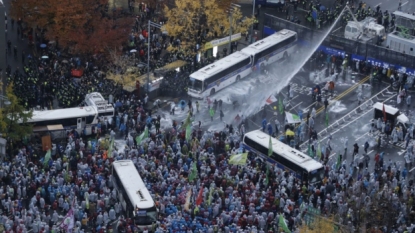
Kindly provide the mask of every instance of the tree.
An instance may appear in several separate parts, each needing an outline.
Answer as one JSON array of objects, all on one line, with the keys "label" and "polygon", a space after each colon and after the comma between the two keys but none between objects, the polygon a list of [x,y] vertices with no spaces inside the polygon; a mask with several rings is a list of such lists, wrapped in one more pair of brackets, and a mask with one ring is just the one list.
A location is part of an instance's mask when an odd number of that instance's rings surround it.
[{"label": "tree", "polygon": [[32,116],[32,111],[26,111],[24,107],[20,105],[18,97],[13,93],[13,83],[6,87],[6,94],[7,98],[10,102],[10,104],[1,109],[0,132],[6,135],[6,137],[14,141],[20,140],[24,137],[30,135],[32,132],[32,125],[28,124],[19,124],[19,122],[27,123]]},{"label": "tree", "polygon": [[133,57],[127,55],[123,55],[121,56],[114,50],[108,50],[109,58],[113,66],[108,71],[106,75],[106,78],[110,79],[123,86],[135,81],[137,77],[141,75],[139,69],[135,66]]},{"label": "tree", "polygon": [[314,233],[329,232],[346,233],[347,231],[332,221],[332,219],[320,217],[321,216],[315,216],[315,219],[310,225],[304,224],[300,227],[300,233]]},{"label": "tree", "polygon": [[21,0],[17,1],[12,1],[11,10],[11,15],[14,19],[20,18],[31,27],[37,26],[46,30],[45,37],[50,40],[58,40],[59,45],[66,47],[70,47],[78,53],[100,52],[107,46],[127,41],[129,29],[132,23],[132,19],[126,18],[110,18],[106,12],[105,7],[107,0],[44,0],[40,1],[34,0]]},{"label": "tree", "polygon": [[[218,4],[222,0],[200,0],[196,1],[190,0],[175,0],[175,6],[172,10],[165,5],[164,12],[168,20],[164,26],[168,34],[176,39],[180,39],[181,43],[180,45],[171,45],[169,48],[170,51],[180,51],[187,55],[194,55],[205,50],[205,43],[218,38],[229,36],[230,25],[232,25],[232,34],[248,32],[250,26],[254,23],[253,17],[244,19],[239,8],[233,9],[232,18],[232,22],[230,22],[230,18],[227,9],[219,8]],[[197,44],[199,45],[199,49],[195,49]]]}]

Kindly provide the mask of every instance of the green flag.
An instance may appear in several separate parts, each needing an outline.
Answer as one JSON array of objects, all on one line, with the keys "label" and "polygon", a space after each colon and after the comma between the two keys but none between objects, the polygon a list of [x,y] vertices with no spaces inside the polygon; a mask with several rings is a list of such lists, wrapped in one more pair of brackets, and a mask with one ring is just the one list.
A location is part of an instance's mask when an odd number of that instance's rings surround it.
[{"label": "green flag", "polygon": [[279,97],[279,108],[280,114],[283,114],[284,112],[284,108],[282,99]]},{"label": "green flag", "polygon": [[181,125],[181,129],[186,129],[187,127],[191,122],[191,118],[190,113],[189,113],[182,126]]},{"label": "green flag", "polygon": [[322,155],[321,151],[321,147],[319,142],[316,153],[318,158],[321,159],[321,155]]},{"label": "green flag", "polygon": [[291,232],[288,228],[287,223],[286,223],[284,218],[282,213],[281,215],[280,213],[279,222],[279,227],[286,233],[291,233]]},{"label": "green flag", "polygon": [[137,136],[135,140],[136,140],[137,145],[140,145],[142,141],[148,137],[148,127],[145,127],[145,129],[143,133],[138,136]]},{"label": "green flag", "polygon": [[185,138],[187,142],[188,140],[188,143],[191,139],[192,130],[191,128],[191,124],[188,124],[186,128]]},{"label": "green flag", "polygon": [[329,115],[327,111],[326,113],[326,124],[327,128],[329,124]]},{"label": "green flag", "polygon": [[314,158],[313,152],[311,148],[311,144],[309,144],[308,147],[308,155],[313,158]]},{"label": "green flag", "polygon": [[114,139],[115,138],[111,139],[108,151],[107,152],[107,156],[108,158],[112,158],[112,154],[114,145]]},{"label": "green flag", "polygon": [[231,156],[228,162],[229,164],[236,165],[246,165],[247,159],[247,157],[248,153],[243,153],[239,154],[236,154]]},{"label": "green flag", "polygon": [[337,159],[336,168],[337,169],[339,169],[341,165],[341,161],[342,163],[341,158],[341,154],[339,154]]},{"label": "green flag", "polygon": [[67,164],[65,176],[64,178],[66,182],[69,182],[70,179],[69,174],[69,162],[67,162]]},{"label": "green flag", "polygon": [[46,154],[44,158],[43,164],[44,166],[48,165],[48,163],[51,158],[51,150],[49,149]]},{"label": "green flag", "polygon": [[210,207],[211,204],[213,192],[213,188],[211,187],[210,187],[208,200],[208,204]]},{"label": "green flag", "polygon": [[271,136],[269,138],[269,142],[268,155],[270,158],[273,154],[273,148],[272,143]]},{"label": "green flag", "polygon": [[191,183],[197,176],[198,172],[196,162],[195,160],[193,163],[192,169],[191,167],[191,171],[188,177],[188,179]]}]

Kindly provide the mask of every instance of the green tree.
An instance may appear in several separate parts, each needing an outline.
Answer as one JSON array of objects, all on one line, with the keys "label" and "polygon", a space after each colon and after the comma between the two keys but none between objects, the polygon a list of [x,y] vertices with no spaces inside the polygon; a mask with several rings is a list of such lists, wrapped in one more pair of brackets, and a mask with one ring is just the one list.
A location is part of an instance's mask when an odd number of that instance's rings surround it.
[{"label": "green tree", "polygon": [[6,87],[6,95],[10,103],[10,104],[1,109],[0,120],[1,121],[0,126],[0,132],[13,141],[17,141],[22,139],[22,138],[31,134],[33,129],[32,125],[28,124],[19,124],[22,123],[27,123],[32,116],[32,111],[26,111],[24,107],[18,102],[20,102],[17,96],[13,92],[13,83]]}]

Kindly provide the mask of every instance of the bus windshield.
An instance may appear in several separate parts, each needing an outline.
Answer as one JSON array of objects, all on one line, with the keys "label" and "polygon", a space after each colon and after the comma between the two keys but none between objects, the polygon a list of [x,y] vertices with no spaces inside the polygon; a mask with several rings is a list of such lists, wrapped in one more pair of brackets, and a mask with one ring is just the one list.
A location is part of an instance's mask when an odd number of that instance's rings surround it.
[{"label": "bus windshield", "polygon": [[311,172],[310,171],[309,180],[309,184],[313,184],[321,182],[324,178],[324,173],[325,175],[324,168],[325,167],[318,169]]},{"label": "bus windshield", "polygon": [[152,207],[148,209],[141,209],[136,211],[135,216],[135,224],[138,225],[151,225],[155,222],[157,221],[157,211],[156,207]]},{"label": "bus windshield", "polygon": [[190,77],[189,82],[189,89],[191,89],[197,91],[202,91],[203,89],[203,82],[200,80],[195,79]]}]

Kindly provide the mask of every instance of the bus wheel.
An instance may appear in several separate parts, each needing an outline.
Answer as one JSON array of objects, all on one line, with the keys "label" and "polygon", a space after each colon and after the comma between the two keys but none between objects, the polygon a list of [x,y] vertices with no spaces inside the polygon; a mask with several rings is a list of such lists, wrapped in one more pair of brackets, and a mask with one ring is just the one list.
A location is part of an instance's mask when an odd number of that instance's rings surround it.
[{"label": "bus wheel", "polygon": [[236,78],[236,82],[239,82],[240,81],[240,77],[239,74]]},{"label": "bus wheel", "polygon": [[286,52],[284,52],[283,56],[283,60],[287,61],[288,59],[288,53]]},{"label": "bus wheel", "polygon": [[211,96],[215,94],[215,88],[213,88],[212,90],[211,88],[210,95]]}]

